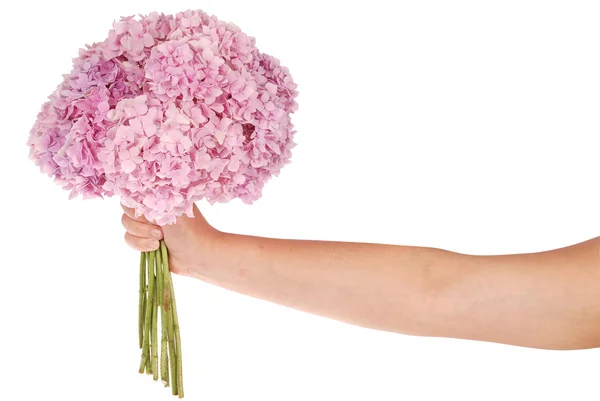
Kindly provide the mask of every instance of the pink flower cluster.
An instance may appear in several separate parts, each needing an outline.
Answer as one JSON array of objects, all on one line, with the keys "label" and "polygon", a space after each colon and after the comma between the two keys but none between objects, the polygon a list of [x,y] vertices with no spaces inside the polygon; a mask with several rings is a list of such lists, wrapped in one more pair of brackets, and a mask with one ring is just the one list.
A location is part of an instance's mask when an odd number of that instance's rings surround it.
[{"label": "pink flower cluster", "polygon": [[257,50],[254,38],[245,35],[239,28],[200,11],[189,10],[174,16],[154,13],[139,18],[127,17],[115,22],[106,40],[81,49],[71,71],[43,106],[31,131],[28,143],[31,159],[60,185],[71,191],[71,198],[81,194],[86,198],[119,195],[123,204],[135,208],[137,213],[162,225],[173,223],[176,217],[185,213],[192,216],[193,202],[204,198],[211,202],[225,202],[237,197],[248,204],[259,198],[264,184],[290,161],[294,131],[289,115],[297,110],[296,87],[287,68],[280,65],[278,60]]}]

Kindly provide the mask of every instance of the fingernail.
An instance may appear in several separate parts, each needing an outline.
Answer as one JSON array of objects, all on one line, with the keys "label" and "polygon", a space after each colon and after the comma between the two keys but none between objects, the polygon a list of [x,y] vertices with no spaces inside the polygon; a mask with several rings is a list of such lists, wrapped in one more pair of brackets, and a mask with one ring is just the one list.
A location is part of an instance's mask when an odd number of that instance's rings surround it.
[{"label": "fingernail", "polygon": [[159,246],[159,242],[155,240],[151,240],[147,241],[148,246],[153,250],[156,250]]},{"label": "fingernail", "polygon": [[151,234],[152,236],[153,237],[160,240],[162,237],[162,231],[159,229],[153,229]]}]

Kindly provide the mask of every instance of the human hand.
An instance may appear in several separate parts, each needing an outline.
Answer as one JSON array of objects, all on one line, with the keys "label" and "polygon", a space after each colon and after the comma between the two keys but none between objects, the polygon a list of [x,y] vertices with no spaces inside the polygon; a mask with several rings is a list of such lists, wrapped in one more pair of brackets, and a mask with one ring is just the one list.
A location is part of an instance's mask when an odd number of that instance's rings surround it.
[{"label": "human hand", "polygon": [[125,237],[126,243],[135,250],[146,252],[158,249],[160,240],[164,239],[169,252],[169,267],[172,273],[188,276],[194,276],[194,272],[205,264],[210,250],[214,249],[213,244],[220,233],[207,222],[195,205],[193,206],[194,219],[184,215],[179,217],[175,224],[160,227],[154,222],[150,222],[144,216],[136,217],[134,209],[121,205],[124,211],[121,221],[123,226],[126,230]]}]

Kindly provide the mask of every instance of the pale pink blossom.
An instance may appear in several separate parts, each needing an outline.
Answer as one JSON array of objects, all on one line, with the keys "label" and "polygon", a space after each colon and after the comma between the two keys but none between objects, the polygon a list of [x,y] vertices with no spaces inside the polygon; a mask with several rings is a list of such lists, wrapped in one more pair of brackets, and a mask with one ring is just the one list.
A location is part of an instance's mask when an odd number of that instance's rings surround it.
[{"label": "pale pink blossom", "polygon": [[294,132],[290,116],[297,108],[297,88],[288,70],[278,59],[259,52],[255,45],[255,39],[246,35],[234,24],[223,22],[201,11],[190,10],[174,15],[152,14],[126,17],[114,23],[106,40],[81,49],[71,71],[44,104],[30,133],[28,144],[31,157],[44,173],[54,177],[55,182],[70,191],[70,198],[80,194],[85,198],[119,195],[123,204],[161,225],[173,223],[182,213],[192,217],[192,203],[203,198],[211,202],[228,202],[236,197],[249,204],[260,198],[265,183],[290,161]]}]

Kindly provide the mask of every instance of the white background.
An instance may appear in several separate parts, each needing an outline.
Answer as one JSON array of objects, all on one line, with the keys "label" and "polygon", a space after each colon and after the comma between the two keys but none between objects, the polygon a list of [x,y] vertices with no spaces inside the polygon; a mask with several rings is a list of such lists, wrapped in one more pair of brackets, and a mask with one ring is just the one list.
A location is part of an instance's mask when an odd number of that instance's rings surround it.
[{"label": "white background", "polygon": [[[251,207],[238,201],[214,206],[199,204],[209,221],[220,230],[275,237],[376,242],[437,247],[476,255],[543,251],[581,242],[599,235],[600,9],[595,1],[367,1],[363,2],[305,1],[118,1],[95,2],[11,1],[2,6],[0,112],[3,142],[0,170],[3,244],[0,285],[0,400],[171,400],[170,390],[138,373],[139,353],[137,345],[138,255],[124,244],[118,200],[74,201],[28,160],[25,143],[40,106],[71,67],[71,59],[84,44],[103,40],[116,17],[154,11],[171,13],[197,7],[237,25],[256,40],[260,50],[278,57],[298,82],[300,109],[294,117],[297,133],[292,163],[265,187],[263,198]],[[460,340],[418,338],[357,328],[243,296],[187,278],[174,277],[182,334],[185,394],[188,400],[463,400],[600,400],[600,349],[576,351],[547,351]]]}]

